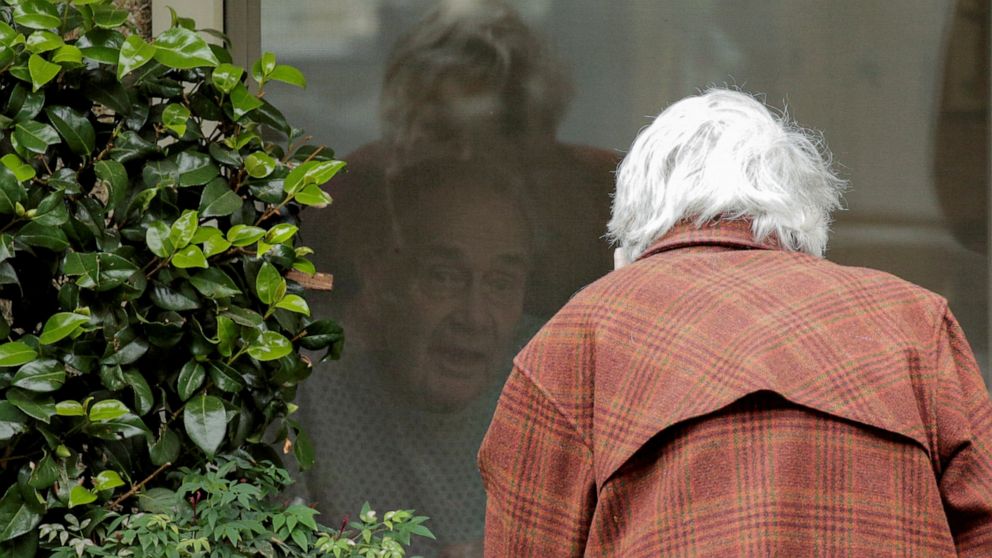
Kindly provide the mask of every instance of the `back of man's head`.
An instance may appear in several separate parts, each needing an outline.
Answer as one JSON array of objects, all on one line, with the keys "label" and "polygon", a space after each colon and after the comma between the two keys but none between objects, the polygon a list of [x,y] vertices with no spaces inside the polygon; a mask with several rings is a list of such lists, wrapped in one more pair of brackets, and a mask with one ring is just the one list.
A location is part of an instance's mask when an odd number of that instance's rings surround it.
[{"label": "back of man's head", "polygon": [[793,124],[786,115],[774,115],[765,105],[746,93],[724,89],[711,89],[700,95],[688,97],[670,106],[639,134],[618,170],[609,235],[630,262],[677,223],[687,220],[701,224],[714,219],[750,219],[754,233],[759,239],[774,234],[784,248],[822,256],[826,246],[831,212],[839,208],[846,182],[836,176],[831,168],[831,157],[819,135]]}]

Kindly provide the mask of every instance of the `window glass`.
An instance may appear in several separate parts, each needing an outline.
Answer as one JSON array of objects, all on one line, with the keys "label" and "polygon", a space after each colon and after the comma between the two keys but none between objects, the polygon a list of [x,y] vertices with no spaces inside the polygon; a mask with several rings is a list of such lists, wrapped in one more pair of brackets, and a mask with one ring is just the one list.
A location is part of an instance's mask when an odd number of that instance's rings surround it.
[{"label": "window glass", "polygon": [[887,270],[948,297],[985,370],[988,356],[988,271],[987,252],[989,7],[983,0],[834,1],[646,0],[522,0],[506,3],[488,0],[301,0],[261,3],[261,47],[308,75],[306,91],[270,86],[265,95],[350,166],[328,186],[336,201],[330,209],[304,216],[304,232],[322,269],[335,275],[336,290],[322,298],[314,311],[339,319],[349,336],[343,360],[319,364],[301,396],[301,417],[317,445],[319,463],[300,486],[334,524],[368,500],[379,510],[408,505],[429,516],[440,542],[419,549],[429,556],[479,556],[485,499],[474,458],[515,351],[577,290],[611,269],[611,251],[601,239],[609,212],[612,171],[639,129],[670,103],[712,85],[729,85],[761,93],[804,125],[823,131],[843,176],[852,182],[845,209],[836,218],[828,259]]}]

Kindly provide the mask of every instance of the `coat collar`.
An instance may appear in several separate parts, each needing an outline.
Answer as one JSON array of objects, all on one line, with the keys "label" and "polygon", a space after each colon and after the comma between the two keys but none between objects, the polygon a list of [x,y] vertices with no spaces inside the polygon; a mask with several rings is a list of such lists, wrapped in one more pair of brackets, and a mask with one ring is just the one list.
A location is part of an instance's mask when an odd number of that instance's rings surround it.
[{"label": "coat collar", "polygon": [[775,236],[771,235],[760,241],[755,238],[751,229],[752,221],[739,219],[740,220],[719,220],[707,222],[698,228],[694,223],[684,221],[676,224],[660,239],[655,242],[643,253],[636,260],[640,260],[659,253],[682,248],[698,246],[717,246],[738,249],[778,249],[782,247]]}]

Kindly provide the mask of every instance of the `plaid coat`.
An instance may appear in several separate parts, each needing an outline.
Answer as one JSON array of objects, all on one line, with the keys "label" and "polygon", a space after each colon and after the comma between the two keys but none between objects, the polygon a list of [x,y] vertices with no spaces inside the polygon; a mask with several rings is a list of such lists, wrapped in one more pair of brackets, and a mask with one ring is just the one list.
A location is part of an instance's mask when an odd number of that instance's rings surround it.
[{"label": "plaid coat", "polygon": [[698,230],[680,225],[654,245],[639,261],[596,282],[575,296],[517,357],[478,459],[487,491],[486,557],[828,556],[992,556],[992,405],[965,337],[941,297],[879,271],[842,266],[754,241],[746,222],[724,222]]}]

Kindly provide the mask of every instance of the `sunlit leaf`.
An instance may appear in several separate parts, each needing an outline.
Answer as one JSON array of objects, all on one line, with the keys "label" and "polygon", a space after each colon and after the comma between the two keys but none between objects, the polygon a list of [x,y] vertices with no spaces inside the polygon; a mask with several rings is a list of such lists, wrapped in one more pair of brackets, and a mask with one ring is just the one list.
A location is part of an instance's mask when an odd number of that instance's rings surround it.
[{"label": "sunlit leaf", "polygon": [[156,49],[154,57],[161,63],[171,68],[182,69],[188,69],[205,66],[217,66],[219,62],[205,40],[191,30],[180,27],[172,27],[158,36],[154,42]]},{"label": "sunlit leaf", "polygon": [[33,88],[36,91],[53,79],[61,72],[62,67],[57,64],[49,62],[37,54],[32,54],[29,59],[28,63],[28,67]]},{"label": "sunlit leaf", "polygon": [[293,351],[293,346],[287,338],[277,332],[269,331],[264,331],[248,348],[248,352],[251,357],[260,361],[267,361],[279,359],[289,354]]},{"label": "sunlit leaf", "polygon": [[216,88],[223,93],[228,94],[233,90],[236,85],[240,83],[244,72],[243,68],[226,63],[221,63],[212,72],[210,80]]},{"label": "sunlit leaf", "polygon": [[189,109],[180,104],[173,103],[166,106],[162,115],[163,125],[170,130],[176,133],[177,137],[185,135],[188,121],[191,115]]},{"label": "sunlit leaf", "polygon": [[153,59],[156,52],[156,47],[148,43],[138,34],[131,34],[126,39],[120,49],[118,61],[117,76],[118,80],[122,79],[127,74],[143,66]]},{"label": "sunlit leaf", "polygon": [[71,335],[83,325],[89,322],[90,316],[71,312],[59,312],[51,316],[46,322],[39,340],[43,344],[53,344]]}]

